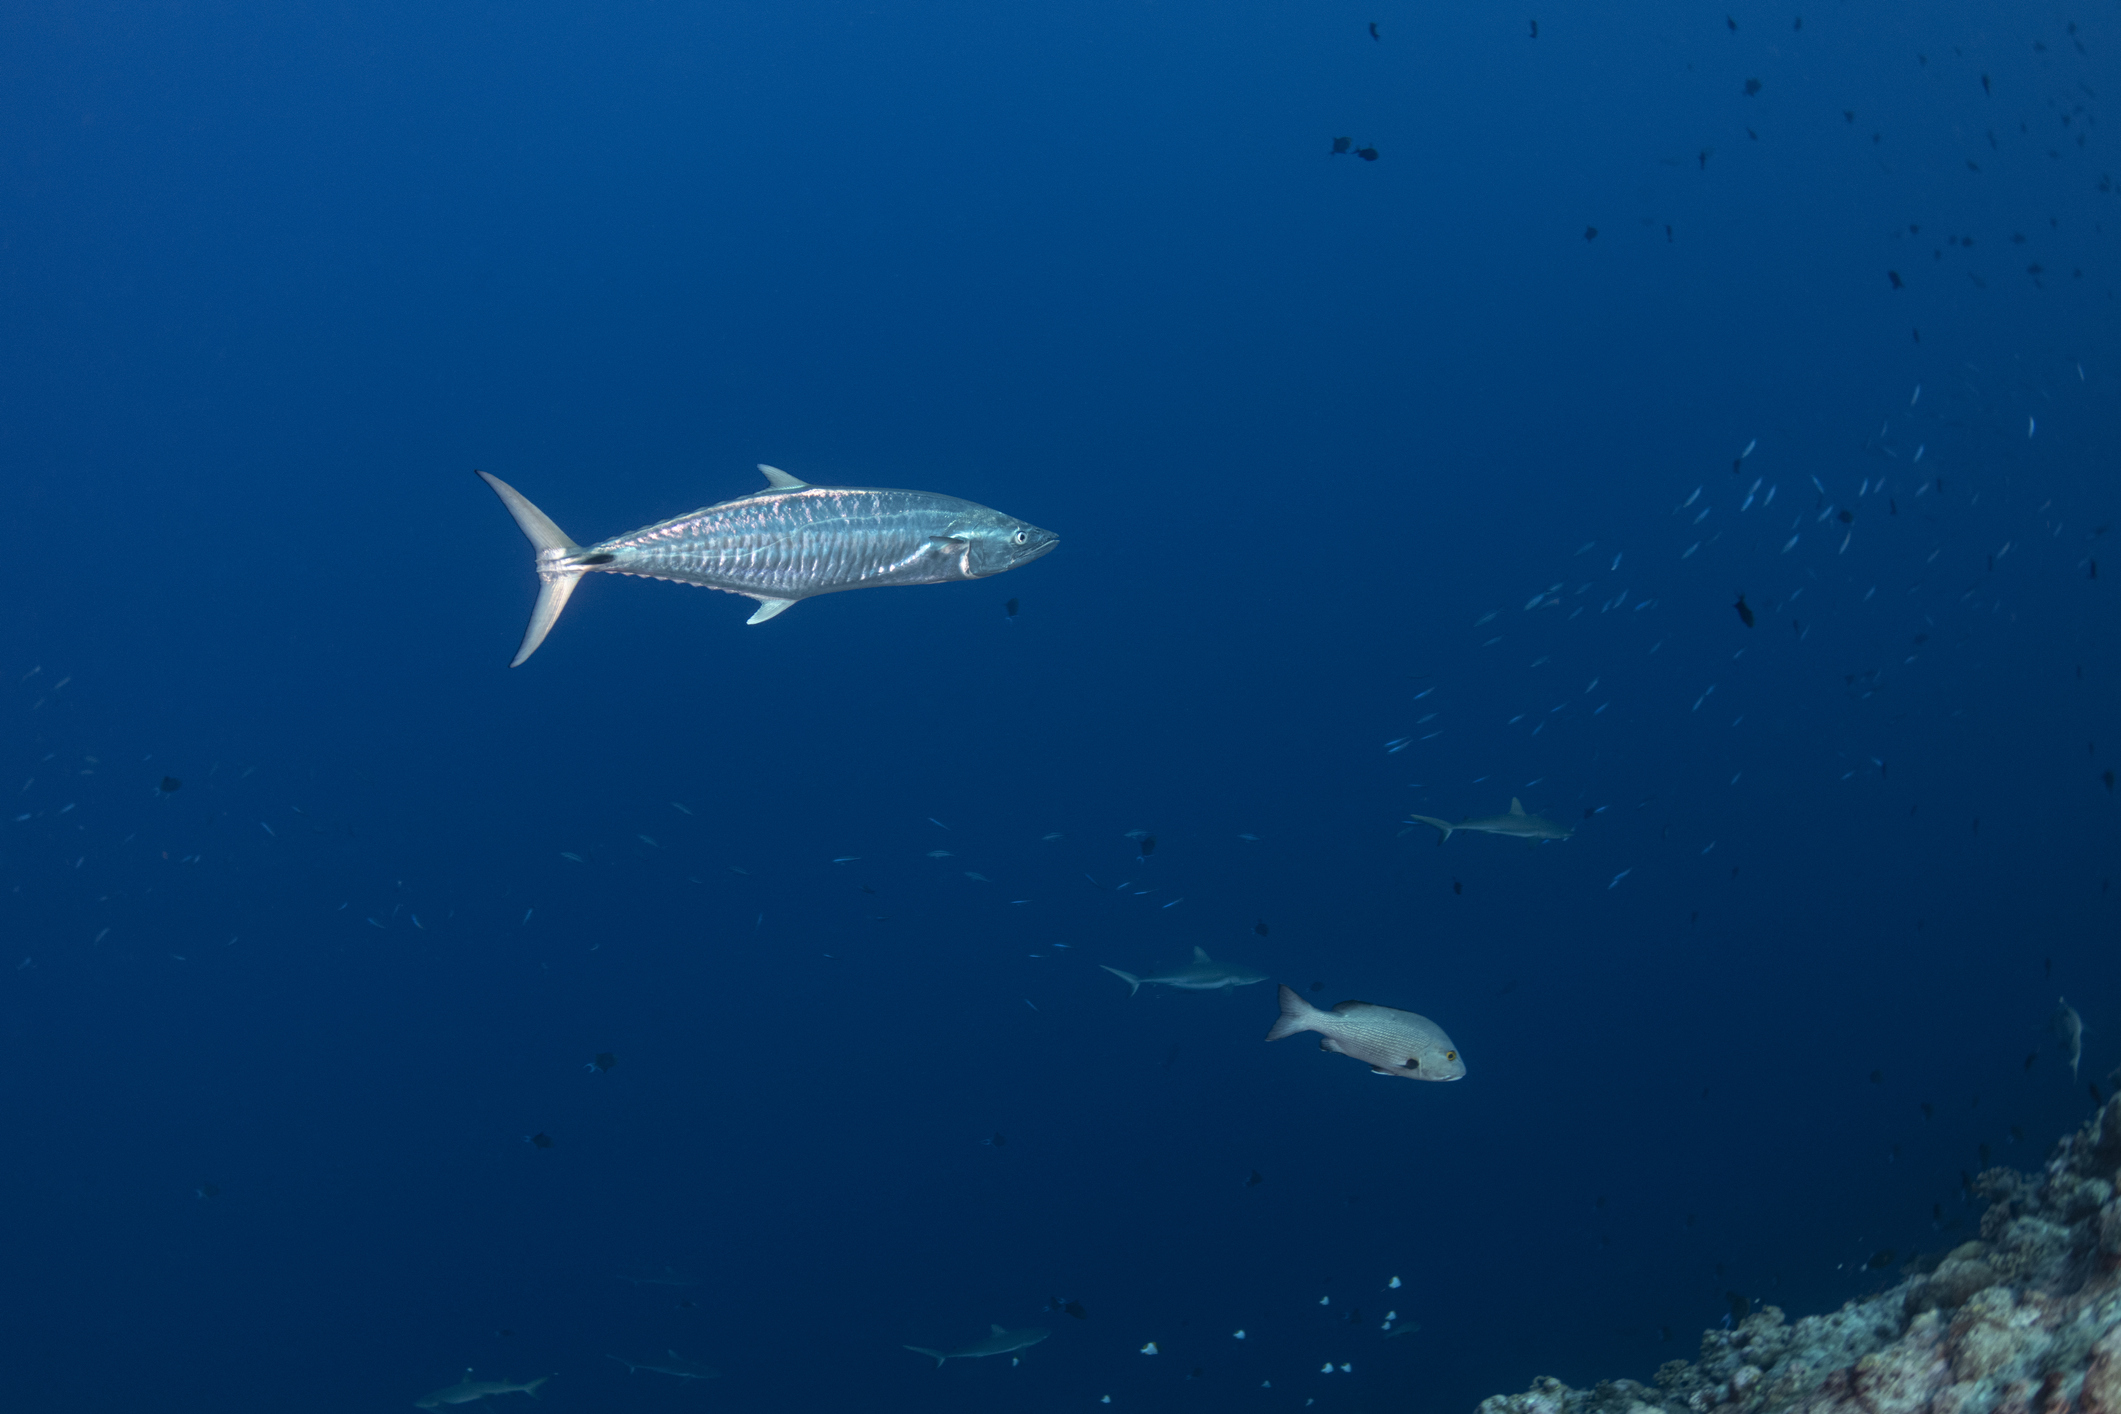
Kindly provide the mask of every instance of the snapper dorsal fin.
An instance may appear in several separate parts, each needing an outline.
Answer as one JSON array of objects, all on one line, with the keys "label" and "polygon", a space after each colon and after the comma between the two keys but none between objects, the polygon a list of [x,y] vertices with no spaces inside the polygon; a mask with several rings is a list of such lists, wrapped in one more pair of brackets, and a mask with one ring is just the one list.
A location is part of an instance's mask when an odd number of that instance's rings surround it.
[{"label": "snapper dorsal fin", "polygon": [[1511,801],[1509,813],[1511,816],[1522,817],[1526,814],[1518,798],[1513,797]]},{"label": "snapper dorsal fin", "polygon": [[771,489],[805,489],[809,484],[776,467],[764,464],[758,464],[758,470],[764,474]]}]

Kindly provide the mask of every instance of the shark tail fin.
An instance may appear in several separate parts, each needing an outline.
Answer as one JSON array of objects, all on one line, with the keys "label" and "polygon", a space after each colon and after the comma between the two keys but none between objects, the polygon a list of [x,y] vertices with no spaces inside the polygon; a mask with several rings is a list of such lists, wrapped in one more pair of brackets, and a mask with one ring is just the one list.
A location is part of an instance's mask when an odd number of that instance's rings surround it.
[{"label": "shark tail fin", "polygon": [[1438,818],[1419,815],[1410,816],[1410,820],[1429,825],[1440,830],[1439,846],[1448,840],[1454,832],[1456,827],[1451,823]]},{"label": "shark tail fin", "polygon": [[548,517],[510,485],[483,471],[477,473],[498,495],[536,551],[536,567],[541,587],[520,647],[509,666],[520,666],[537,650],[563,610],[582,574],[592,566],[577,562],[589,557]]},{"label": "shark tail fin", "polygon": [[1279,986],[1278,993],[1281,1014],[1265,1038],[1270,1043],[1313,1028],[1313,1021],[1322,1015],[1319,1009],[1312,1006],[1291,988],[1284,984]]},{"label": "shark tail fin", "polygon": [[1130,997],[1137,993],[1142,980],[1138,976],[1106,965],[1100,965],[1103,969],[1127,982],[1130,987]]},{"label": "shark tail fin", "polygon": [[537,1398],[538,1387],[549,1380],[552,1376],[543,1376],[534,1379],[526,1383],[522,1388],[522,1392]]},{"label": "shark tail fin", "polygon": [[932,1349],[907,1345],[903,1348],[925,1355],[933,1357],[937,1362],[939,1369],[948,1357],[942,1352]]}]

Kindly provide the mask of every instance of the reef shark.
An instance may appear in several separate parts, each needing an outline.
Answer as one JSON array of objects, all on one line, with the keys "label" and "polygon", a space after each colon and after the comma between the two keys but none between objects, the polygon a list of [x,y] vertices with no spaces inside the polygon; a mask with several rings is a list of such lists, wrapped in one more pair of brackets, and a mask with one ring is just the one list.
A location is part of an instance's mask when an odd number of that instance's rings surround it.
[{"label": "reef shark", "polygon": [[536,1378],[525,1383],[511,1383],[504,1380],[475,1381],[471,1378],[473,1371],[467,1367],[464,1379],[453,1385],[433,1392],[414,1402],[414,1407],[425,1409],[438,1409],[444,1406],[466,1404],[492,1396],[514,1392],[522,1392],[535,1397],[537,1390],[550,1376]]},{"label": "reef shark", "polygon": [[947,1352],[907,1345],[903,1348],[936,1358],[939,1368],[949,1358],[978,1358],[1023,1350],[1048,1338],[1051,1332],[1043,1328],[1026,1328],[1012,1332],[997,1324],[991,1326],[991,1335],[958,1350]]},{"label": "reef shark", "polygon": [[663,1374],[683,1379],[711,1379],[720,1377],[719,1371],[687,1359],[673,1349],[665,1351],[670,1364],[656,1364],[628,1361],[622,1357],[612,1356],[608,1357],[625,1366],[630,1374],[643,1371]]},{"label": "reef shark", "polygon": [[1439,845],[1445,842],[1456,832],[1477,832],[1521,838],[1534,843],[1571,838],[1573,830],[1560,828],[1540,815],[1527,815],[1518,798],[1512,797],[1508,814],[1481,819],[1466,819],[1454,824],[1435,817],[1412,815],[1408,823],[1421,823],[1437,828],[1441,832]]},{"label": "reef shark", "polygon": [[1268,980],[1266,975],[1246,969],[1215,963],[1204,950],[1195,946],[1191,963],[1166,976],[1142,977],[1105,965],[1100,966],[1130,984],[1130,997],[1144,984],[1164,985],[1184,990],[1214,990],[1250,985]]},{"label": "reef shark", "polygon": [[664,579],[752,597],[760,605],[747,622],[755,625],[775,617],[801,599],[859,588],[938,583],[995,576],[1039,558],[1057,546],[1058,535],[975,503],[937,493],[881,488],[815,486],[762,463],[767,489],[583,547],[572,541],[551,519],[505,481],[480,471],[534,547],[540,588],[529,625],[511,666],[520,666],[540,647],[583,575],[593,571]]}]

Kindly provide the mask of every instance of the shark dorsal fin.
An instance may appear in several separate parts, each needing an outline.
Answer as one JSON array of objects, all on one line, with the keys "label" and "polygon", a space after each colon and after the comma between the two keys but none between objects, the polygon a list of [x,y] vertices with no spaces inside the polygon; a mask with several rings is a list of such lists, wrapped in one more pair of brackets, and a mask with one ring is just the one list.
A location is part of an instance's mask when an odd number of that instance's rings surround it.
[{"label": "shark dorsal fin", "polygon": [[805,489],[809,484],[776,467],[758,463],[758,470],[763,473],[772,489],[784,490]]},{"label": "shark dorsal fin", "polygon": [[1510,815],[1516,817],[1523,817],[1526,813],[1523,808],[1519,799],[1513,796],[1510,806]]},{"label": "shark dorsal fin", "polygon": [[1202,947],[1196,946],[1193,950],[1193,955],[1195,963],[1210,963],[1212,960]]},{"label": "shark dorsal fin", "polygon": [[999,1337],[1007,1334],[1006,1330],[998,1324],[991,1324],[991,1331],[993,1335]]}]

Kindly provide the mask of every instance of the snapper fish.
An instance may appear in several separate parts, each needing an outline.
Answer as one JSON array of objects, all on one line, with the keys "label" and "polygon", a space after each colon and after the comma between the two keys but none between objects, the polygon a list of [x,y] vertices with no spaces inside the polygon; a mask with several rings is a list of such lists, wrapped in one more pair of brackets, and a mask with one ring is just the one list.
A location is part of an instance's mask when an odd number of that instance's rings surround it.
[{"label": "snapper fish", "polygon": [[1442,1029],[1427,1018],[1414,1013],[1355,1000],[1342,1002],[1327,1011],[1313,1006],[1287,985],[1279,986],[1280,1016],[1265,1038],[1269,1043],[1306,1031],[1321,1033],[1320,1050],[1346,1055],[1369,1064],[1373,1073],[1415,1080],[1456,1081],[1467,1072],[1454,1044]]},{"label": "snapper fish", "polygon": [[535,548],[540,589],[529,625],[511,666],[520,666],[540,647],[584,573],[596,571],[670,580],[752,597],[760,605],[747,622],[754,625],[772,619],[803,598],[861,588],[938,583],[991,577],[1035,560],[1058,545],[1056,534],[970,501],[930,492],[881,488],[813,486],[779,469],[761,464],[768,488],[584,547],[573,541],[521,493],[490,473],[478,473],[497,494]]}]

